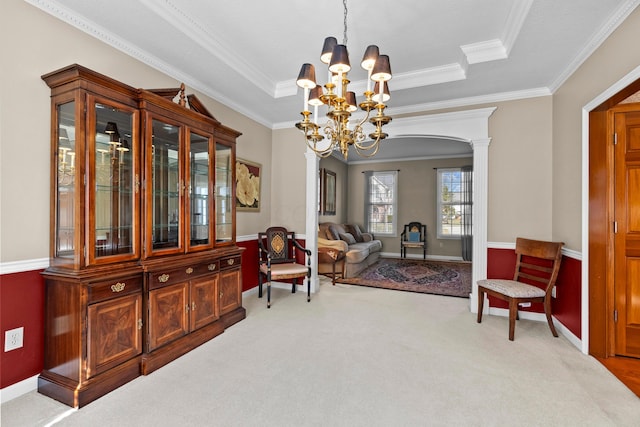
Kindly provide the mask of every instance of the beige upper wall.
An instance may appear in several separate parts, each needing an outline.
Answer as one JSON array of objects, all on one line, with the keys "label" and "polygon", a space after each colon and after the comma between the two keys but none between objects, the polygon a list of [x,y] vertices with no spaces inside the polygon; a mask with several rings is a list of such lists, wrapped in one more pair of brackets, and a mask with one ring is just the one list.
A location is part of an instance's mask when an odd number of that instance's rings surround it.
[{"label": "beige upper wall", "polygon": [[[50,90],[39,76],[74,63],[78,63],[134,87],[152,88],[177,87],[179,82],[22,1],[3,1],[0,17],[0,49],[8,60],[3,62],[0,83],[2,102],[0,109],[0,262],[5,262],[49,258]],[[253,121],[206,96],[198,94],[200,99],[218,120],[244,134],[238,139],[237,156],[258,161],[260,157],[271,159],[271,130]],[[237,232],[239,236],[255,233],[269,223],[270,211],[268,207],[257,214],[238,214]],[[262,189],[262,200],[270,200],[270,186]],[[197,93],[191,88],[187,87],[187,93]],[[265,173],[268,180],[268,161]]]},{"label": "beige upper wall", "polygon": [[586,249],[581,247],[582,227],[582,209],[581,205],[582,179],[582,108],[640,65],[640,51],[637,47],[640,39],[640,9],[636,9],[555,93],[553,99],[553,171],[554,175],[553,214],[552,218],[554,239],[564,241],[569,248],[580,251]]},{"label": "beige upper wall", "polygon": [[271,157],[272,161],[271,199],[271,225],[280,225],[299,234],[305,234],[307,209],[306,202],[306,165],[307,159],[305,155],[306,145],[299,130],[293,127],[288,129],[273,130],[272,151]]},{"label": "beige upper wall", "polygon": [[[640,51],[632,49],[640,35],[640,11],[635,11],[553,96],[492,104],[498,107],[490,119],[488,237],[489,242],[513,242],[518,235],[563,240],[569,249],[581,251],[581,108],[640,64]],[[3,64],[0,79],[1,106],[0,111],[0,261],[4,262],[48,258],[49,225],[49,135],[50,117],[49,90],[40,75],[73,63],[79,63],[135,87],[172,87],[179,82],[76,29],[19,0],[4,1],[0,18],[0,45],[4,54],[12,62]],[[284,223],[295,230],[304,230],[306,210],[305,185],[306,162],[299,132],[294,129],[272,131],[203,95],[201,99],[222,123],[243,132],[238,141],[238,156],[263,164],[262,208],[259,213],[238,213],[238,236],[254,234],[273,223]],[[393,104],[388,111],[393,115]]]},{"label": "beige upper wall", "polygon": [[[364,188],[365,184],[364,171],[389,171],[398,170],[398,213],[396,235],[391,237],[375,236],[383,245],[382,249],[383,253],[400,254],[400,235],[405,225],[412,221],[420,222],[427,226],[427,254],[431,256],[438,256],[461,257],[461,245],[459,239],[437,239],[436,223],[437,219],[437,174],[435,168],[460,167],[472,164],[473,158],[463,158],[420,160],[397,162],[363,163],[351,165],[349,169],[348,201],[349,207],[348,222],[358,224],[364,231],[365,211],[364,213],[365,193]],[[409,250],[409,254],[421,254],[421,252]]]},{"label": "beige upper wall", "polygon": [[348,200],[348,194],[347,190],[348,180],[348,165],[342,161],[331,156],[330,157],[321,159],[319,166],[320,168],[324,168],[336,174],[336,215],[319,215],[318,223],[331,222],[342,224],[347,222]]}]

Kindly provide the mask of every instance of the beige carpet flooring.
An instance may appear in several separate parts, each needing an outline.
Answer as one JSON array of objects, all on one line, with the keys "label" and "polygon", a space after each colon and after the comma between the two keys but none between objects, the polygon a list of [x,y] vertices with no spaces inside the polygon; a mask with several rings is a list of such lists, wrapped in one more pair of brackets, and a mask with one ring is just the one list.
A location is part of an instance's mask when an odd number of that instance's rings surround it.
[{"label": "beige carpet flooring", "polygon": [[323,278],[320,292],[307,304],[304,292],[293,294],[281,289],[273,289],[272,308],[267,310],[265,300],[252,293],[244,298],[248,317],[218,337],[150,375],[135,380],[76,412],[34,391],[1,405],[1,426],[455,426],[640,426],[640,400],[593,358],[583,355],[564,338],[553,338],[545,323],[519,320],[514,343],[507,340],[507,319],[488,315],[479,326],[465,299],[346,285],[333,286]]}]

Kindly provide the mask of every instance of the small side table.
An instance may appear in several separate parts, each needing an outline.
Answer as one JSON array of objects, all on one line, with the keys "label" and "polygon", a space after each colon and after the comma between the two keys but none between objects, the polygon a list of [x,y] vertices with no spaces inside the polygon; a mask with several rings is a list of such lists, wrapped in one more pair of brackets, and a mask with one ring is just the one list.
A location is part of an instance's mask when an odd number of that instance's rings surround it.
[{"label": "small side table", "polygon": [[[339,250],[330,248],[318,248],[318,263],[328,264],[327,263],[332,264],[332,283],[335,287],[336,275],[336,263],[337,263],[345,258],[345,253]],[[344,277],[343,270],[337,274],[340,274],[340,277]]]}]

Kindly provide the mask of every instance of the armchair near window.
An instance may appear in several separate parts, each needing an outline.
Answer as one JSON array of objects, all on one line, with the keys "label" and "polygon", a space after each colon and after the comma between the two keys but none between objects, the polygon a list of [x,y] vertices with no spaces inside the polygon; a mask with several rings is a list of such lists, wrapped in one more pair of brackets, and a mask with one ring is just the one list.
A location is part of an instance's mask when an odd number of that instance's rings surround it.
[{"label": "armchair near window", "polygon": [[427,246],[426,241],[426,225],[424,225],[419,222],[411,222],[403,227],[404,229],[401,234],[401,257],[406,259],[406,248],[421,248],[423,252],[423,259],[426,259],[426,250]]},{"label": "armchair near window", "polygon": [[[259,298],[262,298],[263,290],[263,279],[266,279],[267,285],[267,307],[270,308],[271,286],[272,280],[284,280],[293,279],[292,286],[292,293],[296,292],[297,279],[307,277],[307,301],[310,302],[310,282],[311,272],[310,261],[311,251],[301,246],[295,239],[295,233],[288,231],[283,227],[270,227],[264,232],[258,233],[259,253]],[[296,257],[296,249],[303,251],[306,254],[307,262],[306,266],[297,262]]]}]

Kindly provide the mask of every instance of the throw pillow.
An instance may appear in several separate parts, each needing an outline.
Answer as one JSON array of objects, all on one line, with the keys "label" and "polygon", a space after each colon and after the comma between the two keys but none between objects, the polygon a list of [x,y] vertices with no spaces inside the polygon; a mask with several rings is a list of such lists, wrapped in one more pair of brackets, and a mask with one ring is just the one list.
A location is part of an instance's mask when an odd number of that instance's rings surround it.
[{"label": "throw pillow", "polygon": [[339,235],[341,240],[345,241],[349,245],[357,243],[354,237],[351,233],[340,233]]},{"label": "throw pillow", "polygon": [[358,225],[354,224],[355,225],[349,225],[349,231],[353,236],[355,238],[356,242],[363,242],[364,240],[360,229]]},{"label": "throw pillow", "polygon": [[420,240],[420,232],[411,231],[410,233],[409,231],[409,237],[408,241],[411,242],[419,242]]},{"label": "throw pillow", "polygon": [[327,234],[328,238],[330,235],[330,240],[341,240],[339,233],[334,225],[330,225],[327,230]]}]

